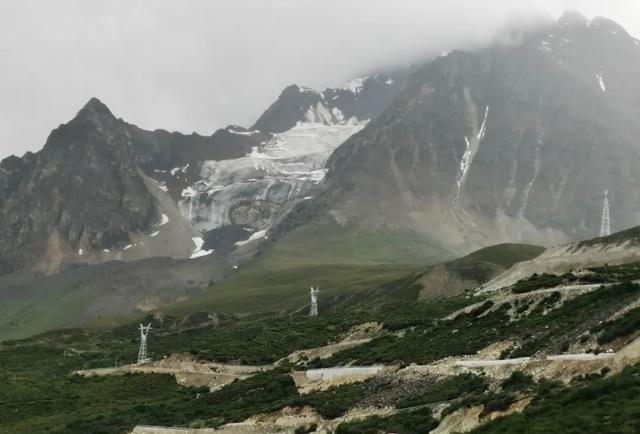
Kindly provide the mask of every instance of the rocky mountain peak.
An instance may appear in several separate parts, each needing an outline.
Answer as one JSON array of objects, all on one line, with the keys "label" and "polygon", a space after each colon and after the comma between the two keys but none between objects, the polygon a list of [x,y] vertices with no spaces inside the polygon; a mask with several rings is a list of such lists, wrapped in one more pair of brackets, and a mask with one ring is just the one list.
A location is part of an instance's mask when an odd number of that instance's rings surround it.
[{"label": "rocky mountain peak", "polygon": [[493,45],[487,49],[451,54],[419,67],[408,79],[405,89],[394,102],[392,107],[338,148],[329,159],[324,193],[308,203],[292,214],[291,221],[304,213],[302,220],[335,223],[349,227],[371,228],[390,227],[411,230],[424,235],[427,241],[462,253],[498,240],[506,242],[516,241],[544,245],[593,237],[599,231],[604,189],[614,196],[616,229],[639,225],[638,180],[624,173],[637,173],[640,102],[640,43],[624,35],[617,24],[599,19],[592,21],[569,11],[551,29],[529,33],[519,44]]},{"label": "rocky mountain peak", "polygon": [[[73,119],[53,130],[49,136],[43,149],[47,152],[55,151],[60,152],[88,152],[97,146],[102,147],[107,146],[111,148],[117,147],[122,149],[126,148],[122,135],[126,124],[114,116],[107,106],[95,97],[89,100],[77,113]],[[115,136],[120,136],[120,140],[114,140]]]},{"label": "rocky mountain peak", "polygon": [[574,10],[567,10],[561,15],[556,24],[561,27],[585,27],[589,24],[589,20],[585,16],[579,12]]},{"label": "rocky mountain peak", "polygon": [[96,97],[92,97],[79,111],[76,115],[74,119],[82,119],[89,120],[100,125],[106,121],[113,121],[117,120],[108,107],[100,100]]},{"label": "rocky mountain peak", "polygon": [[96,97],[91,97],[87,102],[82,108],[81,111],[90,111],[103,114],[107,114],[113,116],[113,115],[109,109],[101,100]]},{"label": "rocky mountain peak", "polygon": [[275,102],[264,112],[252,128],[267,132],[278,133],[286,131],[292,128],[298,123],[313,123],[329,125],[346,123],[350,120],[363,121],[377,117],[395,98],[403,87],[405,79],[401,76],[376,74],[351,79],[339,88],[328,88],[321,92],[308,87],[294,84],[286,87]]},{"label": "rocky mountain peak", "polygon": [[616,22],[610,19],[602,17],[596,17],[590,22],[590,27],[614,35],[619,35],[630,36],[626,29]]}]

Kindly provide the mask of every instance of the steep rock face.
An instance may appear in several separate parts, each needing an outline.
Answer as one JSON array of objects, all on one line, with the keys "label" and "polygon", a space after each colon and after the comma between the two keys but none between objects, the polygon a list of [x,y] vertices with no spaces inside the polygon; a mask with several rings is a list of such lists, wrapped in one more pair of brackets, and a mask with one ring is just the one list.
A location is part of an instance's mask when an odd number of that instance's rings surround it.
[{"label": "steep rock face", "polygon": [[373,75],[353,79],[346,83],[340,88],[330,88],[320,92],[307,87],[292,85],[284,89],[277,101],[272,104],[258,120],[252,129],[277,133],[281,133],[291,129],[299,122],[324,124],[329,125],[343,123],[350,120],[365,121],[376,118],[395,98],[401,90],[404,84],[404,79],[401,74],[391,75]]},{"label": "steep rock face", "polygon": [[260,133],[254,136],[233,136],[223,131],[208,137],[159,131],[149,132],[115,118],[105,105],[93,97],[72,120],[53,131],[42,150],[37,153],[28,153],[22,158],[11,156],[0,163],[0,220],[4,223],[0,228],[0,274],[28,267],[50,272],[57,271],[64,262],[100,262],[110,259],[137,259],[150,256],[188,257],[197,246],[191,238],[197,233],[181,223],[171,231],[173,239],[158,242],[162,237],[153,240],[145,247],[144,236],[155,237],[160,227],[168,223],[168,214],[181,219],[180,212],[172,212],[171,201],[162,203],[160,196],[167,193],[178,196],[184,186],[191,182],[190,176],[197,176],[202,161],[241,156],[270,135]]},{"label": "steep rock face", "polygon": [[170,133],[164,130],[146,131],[129,124],[129,129],[135,148],[137,160],[143,170],[166,187],[171,196],[177,201],[181,196],[183,189],[200,179],[200,173],[203,161],[215,161],[240,158],[251,152],[253,148],[270,139],[272,134],[253,131],[249,131],[241,127],[233,126],[218,130],[211,136],[203,136],[196,134],[186,135],[174,132]]},{"label": "steep rock face", "polygon": [[604,189],[612,196],[612,225],[619,229],[640,223],[640,182],[634,174],[640,169],[639,125],[640,109],[640,43],[611,21],[602,18],[591,21],[569,13],[551,26],[526,33],[518,43],[498,44],[477,52],[453,52],[428,64],[409,77],[407,87],[387,111],[337,149],[329,160],[324,193],[314,202],[298,208],[286,223],[292,226],[319,219],[334,219],[341,224],[384,229],[411,228],[438,241],[448,251],[463,252],[499,242],[514,241],[548,245],[573,239],[589,238],[598,233]]},{"label": "steep rock face", "polygon": [[4,223],[0,229],[0,260],[5,271],[18,268],[35,258],[37,267],[48,269],[57,267],[57,258],[72,251],[110,247],[127,242],[129,232],[143,231],[159,218],[157,209],[140,175],[124,126],[97,100],[93,98],[72,121],[53,131],[42,151],[35,155],[27,155],[20,164],[15,164],[16,158],[3,161],[1,177],[7,185],[3,190],[1,214]]}]

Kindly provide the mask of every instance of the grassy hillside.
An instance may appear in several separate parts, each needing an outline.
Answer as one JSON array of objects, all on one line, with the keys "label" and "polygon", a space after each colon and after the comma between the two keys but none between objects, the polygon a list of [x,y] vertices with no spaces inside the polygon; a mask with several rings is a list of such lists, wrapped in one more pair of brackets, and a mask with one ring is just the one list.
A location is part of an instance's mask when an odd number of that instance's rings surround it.
[{"label": "grassy hillside", "polygon": [[169,258],[153,258],[130,262],[112,261],[92,266],[84,265],[70,267],[59,274],[47,275],[26,271],[8,275],[0,276],[0,316],[0,340],[22,338],[56,328],[76,327],[93,318],[139,313],[139,306],[159,306],[197,293],[213,280],[221,278],[226,272],[226,265],[215,258],[204,257],[192,260],[177,260]]},{"label": "grassy hillside", "polygon": [[[523,395],[532,396],[534,404],[521,415],[511,416],[488,425],[480,432],[549,432],[554,423],[565,432],[587,433],[589,426],[599,427],[597,432],[632,432],[640,417],[635,409],[639,402],[636,384],[638,366],[604,379],[605,373],[579,378],[566,386],[515,374],[498,384],[489,378],[467,374],[435,379],[416,379],[417,383],[395,382],[393,377],[378,377],[365,382],[301,396],[295,389],[286,365],[231,384],[216,392],[178,386],[172,377],[157,374],[86,378],[69,375],[73,370],[109,366],[135,361],[137,345],[136,323],[109,330],[62,330],[0,345],[0,432],[10,434],[124,434],[136,424],[201,427],[239,421],[254,414],[278,410],[286,406],[310,406],[327,419],[337,418],[356,405],[370,405],[374,398],[397,408],[402,413],[344,424],[338,432],[352,433],[378,429],[412,434],[417,426],[434,428],[439,422],[427,405],[444,401],[446,415],[462,407],[483,405],[486,413],[504,410]],[[323,345],[336,340],[354,325],[372,321],[381,321],[384,335],[365,345],[338,353],[326,361],[301,361],[296,369],[318,365],[335,366],[352,361],[367,364],[389,361],[403,365],[429,362],[444,357],[473,354],[490,343],[512,338],[522,343],[515,352],[505,353],[503,357],[516,357],[540,351],[557,353],[586,334],[593,337],[609,335],[626,340],[633,339],[637,330],[635,309],[611,323],[603,320],[639,297],[640,286],[628,283],[597,289],[561,303],[557,293],[546,294],[512,319],[505,313],[510,307],[467,296],[417,302],[347,305],[308,319],[304,311],[294,315],[261,313],[247,316],[221,315],[215,320],[203,313],[184,318],[155,315],[149,344],[151,356],[157,360],[170,353],[190,353],[201,360],[270,363],[295,350]],[[481,306],[452,320],[439,320],[457,310],[476,302]]]},{"label": "grassy hillside", "polygon": [[415,268],[411,265],[337,265],[333,264],[300,266],[291,268],[274,266],[273,262],[265,258],[258,258],[255,262],[197,295],[185,301],[162,308],[162,312],[181,315],[204,309],[225,313],[247,313],[263,311],[273,311],[306,309],[309,303],[309,286],[319,284],[320,290],[319,301],[320,309],[332,308],[342,303],[347,303],[370,289],[374,288],[405,275]]},{"label": "grassy hillside", "polygon": [[[419,296],[419,291],[424,288],[439,296],[450,296],[458,293],[462,290],[448,282],[427,281],[436,271],[435,267],[393,261],[389,263],[375,263],[404,244],[405,248],[423,246],[415,238],[409,243],[410,234],[381,233],[377,234],[345,233],[345,237],[334,248],[335,256],[330,255],[328,251],[316,250],[314,245],[307,246],[287,241],[269,246],[264,253],[223,281],[217,283],[191,299],[163,308],[163,312],[174,314],[185,314],[203,309],[209,309],[218,312],[250,312],[304,309],[308,304],[308,288],[312,285],[320,285],[320,303],[332,308],[344,304],[368,302],[388,302],[404,300],[416,300]],[[530,259],[540,254],[544,248],[523,244],[502,244],[482,249],[462,258],[444,263],[446,273],[457,276],[467,285],[465,289],[472,289],[517,262]],[[355,254],[350,260],[345,258],[350,252]],[[430,283],[439,287],[429,288]]]},{"label": "grassy hillside", "polygon": [[532,259],[543,252],[545,248],[524,244],[502,244],[481,249],[461,258],[452,260],[439,264],[422,267],[410,274],[380,287],[373,294],[369,294],[369,298],[380,300],[397,299],[421,299],[456,295],[475,288],[495,277],[516,263]]},{"label": "grassy hillside", "polygon": [[506,269],[512,266],[516,263],[532,259],[540,255],[546,249],[543,247],[526,244],[505,243],[491,246],[476,251],[460,259],[460,261],[478,261],[490,263],[501,266]]},{"label": "grassy hillside", "polygon": [[219,312],[247,312],[303,309],[308,303],[308,290],[311,285],[320,285],[320,304],[335,306],[361,296],[366,292],[416,271],[425,261],[434,262],[443,252],[412,233],[378,232],[366,232],[356,231],[333,224],[330,229],[316,228],[325,230],[326,236],[322,243],[311,235],[308,228],[303,231],[295,231],[286,238],[267,245],[259,255],[245,266],[241,267],[226,279],[213,285],[198,295],[186,301],[163,308],[164,312],[183,314],[201,309],[210,309]]},{"label": "grassy hillside", "polygon": [[[357,295],[407,274],[422,264],[440,259],[443,252],[411,232],[361,232],[334,224],[329,228],[316,228],[327,232],[322,244],[304,231],[269,244],[263,253],[235,271],[230,271],[234,261],[213,255],[195,260],[177,260],[158,258],[132,262],[111,262],[94,266],[78,266],[50,276],[19,273],[0,277],[0,296],[4,301],[0,306],[0,340],[21,338],[52,329],[77,326],[85,324],[115,326],[140,315],[139,306],[152,309],[178,300],[193,299],[167,308],[169,312],[190,313],[204,308],[222,312],[247,312],[303,308],[308,300],[309,285],[320,285],[322,302],[338,303],[340,298]],[[210,282],[221,279],[221,283],[210,287]]]},{"label": "grassy hillside", "polygon": [[[216,426],[225,422],[239,421],[256,413],[276,410],[288,405],[298,406],[311,405],[327,418],[338,417],[365,397],[364,389],[357,385],[301,396],[297,393],[289,376],[284,371],[274,370],[231,384],[218,392],[210,394],[203,389],[179,387],[172,377],[163,375],[130,375],[110,377],[86,378],[70,375],[73,370],[113,366],[117,359],[120,364],[135,361],[137,347],[136,323],[112,330],[62,330],[48,333],[25,340],[6,343],[0,346],[0,407],[0,430],[3,434],[85,434],[89,433],[122,434],[137,424],[180,426]],[[154,331],[149,343],[150,354],[155,360],[173,352],[191,352],[203,360],[234,361],[253,363],[273,362],[297,349],[323,345],[335,339],[353,325],[366,321],[386,319],[397,327],[411,318],[439,318],[469,303],[463,299],[449,299],[417,305],[408,303],[375,306],[367,309],[339,310],[310,319],[301,314],[292,318],[269,315],[256,315],[244,318],[222,317],[218,325],[187,329],[193,322],[168,317],[153,320]]]},{"label": "grassy hillside", "polygon": [[324,264],[328,263],[365,264],[427,264],[439,262],[452,258],[453,254],[430,238],[410,230],[397,230],[388,228],[377,230],[365,230],[348,224],[342,225],[332,221],[321,220],[313,222],[301,227],[297,227],[276,240],[268,246],[267,252],[274,260],[283,261],[289,264]]}]

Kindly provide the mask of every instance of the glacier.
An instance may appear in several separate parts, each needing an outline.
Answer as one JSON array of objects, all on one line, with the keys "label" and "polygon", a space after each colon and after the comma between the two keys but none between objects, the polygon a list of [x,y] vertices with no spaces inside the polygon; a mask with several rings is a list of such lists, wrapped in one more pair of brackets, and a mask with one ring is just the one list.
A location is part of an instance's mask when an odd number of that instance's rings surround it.
[{"label": "glacier", "polygon": [[201,234],[227,225],[242,225],[254,231],[262,231],[268,229],[296,203],[310,196],[313,189],[326,175],[325,163],[333,150],[366,125],[367,121],[359,121],[354,118],[336,123],[327,124],[331,115],[322,111],[323,116],[308,116],[305,122],[300,122],[288,131],[274,134],[271,139],[253,148],[250,153],[240,158],[218,161],[207,161],[203,163],[198,181],[183,190],[179,203],[180,211]]}]

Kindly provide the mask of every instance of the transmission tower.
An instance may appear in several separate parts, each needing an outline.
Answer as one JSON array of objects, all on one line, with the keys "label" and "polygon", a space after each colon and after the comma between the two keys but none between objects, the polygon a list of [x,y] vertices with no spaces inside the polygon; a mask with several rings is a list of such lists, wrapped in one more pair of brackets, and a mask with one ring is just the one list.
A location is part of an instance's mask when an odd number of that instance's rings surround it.
[{"label": "transmission tower", "polygon": [[610,219],[610,210],[609,205],[608,190],[604,190],[604,197],[602,213],[600,233],[600,237],[607,236],[611,234]]},{"label": "transmission tower", "polygon": [[314,317],[318,316],[318,310],[317,297],[319,290],[318,288],[311,287],[310,290],[310,294],[311,304],[309,313],[309,317]]},{"label": "transmission tower", "polygon": [[151,361],[147,354],[147,338],[149,331],[151,328],[151,324],[144,326],[140,323],[140,346],[138,356],[137,364],[143,364],[147,363]]}]

